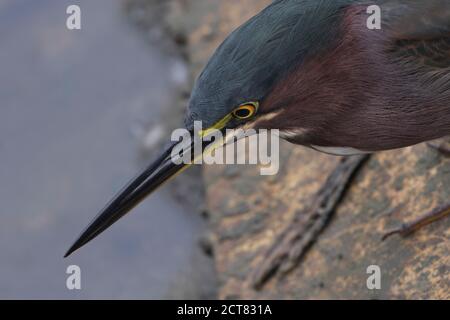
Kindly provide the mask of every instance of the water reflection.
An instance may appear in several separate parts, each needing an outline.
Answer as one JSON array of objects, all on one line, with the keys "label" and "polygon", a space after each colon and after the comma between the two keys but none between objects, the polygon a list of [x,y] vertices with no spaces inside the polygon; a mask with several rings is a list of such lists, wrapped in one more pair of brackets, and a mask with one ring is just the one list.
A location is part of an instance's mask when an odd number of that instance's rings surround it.
[{"label": "water reflection", "polygon": [[[157,298],[165,296],[185,270],[190,270],[196,247],[197,235],[203,229],[196,215],[174,201],[167,188],[160,191],[94,242],[66,261],[61,256],[77,235],[104,204],[144,164],[138,160],[139,141],[134,138],[132,127],[138,118],[159,122],[160,108],[169,104],[173,84],[168,71],[173,62],[157,50],[146,45],[124,19],[119,2],[110,0],[76,1],[82,8],[82,31],[68,31],[65,27],[65,8],[74,1],[46,0],[35,1],[16,0],[2,2],[0,6],[0,38],[3,46],[0,52],[0,193],[1,213],[0,236],[0,298]],[[78,264],[82,271],[82,291],[71,292],[65,288],[65,270],[68,264]]]}]

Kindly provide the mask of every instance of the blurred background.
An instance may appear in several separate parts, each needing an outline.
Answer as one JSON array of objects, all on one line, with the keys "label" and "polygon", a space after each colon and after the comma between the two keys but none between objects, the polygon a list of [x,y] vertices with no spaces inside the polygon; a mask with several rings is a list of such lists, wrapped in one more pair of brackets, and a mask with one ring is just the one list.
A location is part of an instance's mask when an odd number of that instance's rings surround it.
[{"label": "blurred background", "polygon": [[[82,230],[114,194],[149,161],[162,142],[163,136],[181,122],[182,114],[174,100],[188,84],[186,67],[175,45],[165,41],[164,31],[158,27],[158,5],[155,10],[151,28],[142,28],[134,23],[141,20],[139,6],[130,6],[130,1],[114,0],[77,1],[45,0],[0,0],[0,7],[0,204],[0,298],[215,298],[215,277],[211,259],[204,254],[198,244],[205,227],[198,210],[202,202],[200,170],[194,170],[165,187],[100,237],[66,260],[61,257]],[[82,290],[69,291],[66,287],[66,267],[73,264],[81,266]],[[67,30],[66,25],[66,8],[74,3],[81,7],[82,30]],[[192,201],[186,201],[187,190],[199,190]]]}]

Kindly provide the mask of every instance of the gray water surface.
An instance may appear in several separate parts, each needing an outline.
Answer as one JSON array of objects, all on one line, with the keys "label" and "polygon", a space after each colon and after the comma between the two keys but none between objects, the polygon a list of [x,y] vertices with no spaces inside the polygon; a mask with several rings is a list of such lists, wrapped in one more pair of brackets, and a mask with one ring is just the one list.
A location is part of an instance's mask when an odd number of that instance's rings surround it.
[{"label": "gray water surface", "polygon": [[[97,239],[68,259],[62,258],[65,251],[101,208],[145,163],[139,160],[139,142],[130,130],[136,122],[160,122],[159,111],[171,101],[173,86],[169,71],[174,61],[143,41],[124,18],[119,1],[3,0],[0,4],[0,234],[0,298],[163,298],[191,262],[201,224],[196,215],[175,202],[167,188],[159,191]],[[69,31],[66,27],[66,9],[69,4],[80,4],[82,11],[82,31]],[[66,287],[66,267],[71,264],[80,265],[82,274],[82,291],[69,291]]]}]

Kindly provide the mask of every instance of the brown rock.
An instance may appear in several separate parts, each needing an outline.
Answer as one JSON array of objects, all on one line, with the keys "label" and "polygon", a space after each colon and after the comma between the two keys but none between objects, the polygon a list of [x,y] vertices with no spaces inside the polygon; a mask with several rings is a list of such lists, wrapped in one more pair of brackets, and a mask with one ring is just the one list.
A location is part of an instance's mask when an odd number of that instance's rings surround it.
[{"label": "brown rock", "polygon": [[[249,275],[263,260],[266,251],[291,222],[295,215],[303,210],[340,159],[286,143],[281,146],[282,164],[280,173],[274,177],[261,177],[257,166],[241,166],[229,168],[223,166],[205,167],[204,172],[207,189],[207,206],[211,216],[215,257],[221,283],[220,297],[249,298],[318,299],[374,299],[395,298],[450,299],[450,218],[428,226],[407,238],[393,237],[384,242],[380,241],[383,233],[405,221],[409,221],[429,210],[448,201],[450,197],[450,161],[423,145],[374,155],[358,174],[330,224],[297,267],[285,276],[272,278],[262,290],[256,291],[250,286]],[[191,64],[193,78],[197,75],[215,49],[229,32],[272,1],[264,0],[172,0],[168,21],[170,26],[177,34],[183,34],[187,42],[186,52]],[[366,268],[372,264],[380,266],[382,273],[382,290],[371,291],[366,288]]]}]

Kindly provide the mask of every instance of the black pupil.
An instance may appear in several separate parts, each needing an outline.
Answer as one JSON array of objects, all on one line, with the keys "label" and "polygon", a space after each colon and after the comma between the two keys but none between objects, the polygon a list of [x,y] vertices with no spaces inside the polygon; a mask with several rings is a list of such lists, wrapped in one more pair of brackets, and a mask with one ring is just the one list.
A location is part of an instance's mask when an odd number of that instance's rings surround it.
[{"label": "black pupil", "polygon": [[235,111],[235,115],[240,118],[246,118],[250,116],[251,115],[251,111],[249,109],[245,108],[241,109],[239,109]]}]

